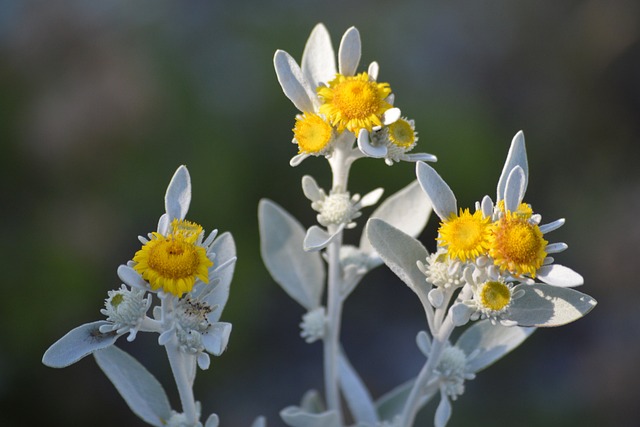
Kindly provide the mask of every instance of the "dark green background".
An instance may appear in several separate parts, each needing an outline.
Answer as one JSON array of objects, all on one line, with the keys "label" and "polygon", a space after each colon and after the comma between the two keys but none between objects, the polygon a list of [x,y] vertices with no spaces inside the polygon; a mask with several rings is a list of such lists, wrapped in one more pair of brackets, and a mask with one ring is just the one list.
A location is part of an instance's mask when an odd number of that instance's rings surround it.
[{"label": "dark green background", "polygon": [[[321,386],[321,344],[306,345],[298,336],[301,311],[272,281],[260,259],[256,210],[262,196],[276,200],[309,227],[315,217],[300,189],[300,177],[311,173],[326,188],[330,174],[323,159],[309,159],[295,169],[287,164],[297,149],[289,143],[296,110],[280,90],[272,65],[273,52],[280,47],[299,59],[308,34],[317,22],[325,22],[336,45],[348,26],[358,26],[363,40],[363,68],[374,59],[381,65],[380,80],[389,82],[405,115],[416,120],[420,150],[438,155],[437,169],[455,191],[461,206],[469,206],[485,194],[493,195],[511,137],[523,128],[529,152],[530,180],[527,201],[549,221],[565,216],[568,224],[548,237],[571,247],[556,259],[585,275],[584,290],[600,302],[588,317],[563,328],[542,330],[502,362],[467,383],[467,392],[456,402],[450,426],[636,426],[640,421],[638,405],[640,340],[638,273],[640,189],[640,3],[632,0],[602,0],[551,2],[497,1],[340,1],[160,1],[82,1],[0,1],[0,208],[2,222],[0,324],[0,426],[140,425],[90,357],[62,371],[44,367],[40,362],[44,349],[74,326],[97,319],[107,290],[120,286],[115,269],[138,249],[137,236],[155,229],[167,183],[178,165],[187,164],[193,180],[193,198],[189,218],[205,226],[233,232],[238,246],[238,267],[223,320],[234,323],[229,350],[196,378],[196,392],[206,414],[217,411],[224,426],[248,426],[256,415],[266,414],[270,425],[281,425],[276,412],[296,402],[305,390]],[[345,305],[344,345],[376,397],[418,372],[422,360],[413,338],[425,326],[417,298],[387,270],[380,269],[368,276]],[[414,178],[413,164],[388,165],[367,158],[354,165],[350,189],[361,194],[383,185],[390,194]],[[163,381],[178,407],[166,361],[153,336],[140,336],[133,344],[119,343],[142,361]],[[421,240],[432,249],[436,223],[433,219]],[[435,407],[424,411],[427,426]]]}]

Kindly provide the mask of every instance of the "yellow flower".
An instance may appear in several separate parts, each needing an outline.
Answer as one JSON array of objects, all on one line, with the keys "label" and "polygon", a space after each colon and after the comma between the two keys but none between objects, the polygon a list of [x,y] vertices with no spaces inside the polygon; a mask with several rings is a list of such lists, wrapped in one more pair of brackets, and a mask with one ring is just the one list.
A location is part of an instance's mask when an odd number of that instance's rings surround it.
[{"label": "yellow flower", "polygon": [[384,100],[392,93],[388,83],[378,83],[370,79],[368,73],[364,72],[353,76],[345,76],[338,73],[333,80],[328,83],[328,87],[322,86],[317,89],[318,95],[323,103],[319,106],[319,112],[325,115],[331,124],[341,132],[346,129],[357,135],[360,129],[371,131],[373,127],[382,125],[381,117],[384,112],[393,106]]},{"label": "yellow flower", "polygon": [[489,246],[490,229],[489,226],[490,217],[484,218],[481,211],[477,211],[472,215],[467,207],[463,212],[462,208],[459,215],[452,213],[448,219],[440,224],[438,241],[438,245],[446,249],[449,257],[455,259],[462,261],[473,260],[478,257],[487,253]]},{"label": "yellow flower", "polygon": [[547,254],[545,250],[548,243],[544,238],[539,226],[531,223],[528,219],[527,210],[522,211],[520,207],[516,212],[507,211],[502,218],[492,224],[489,255],[494,259],[494,263],[503,271],[507,271],[514,276],[519,276],[523,274],[528,274],[535,279],[536,272],[542,265]]},{"label": "yellow flower", "polygon": [[171,225],[171,232],[165,236],[156,232],[152,233],[152,238],[134,255],[133,260],[136,264],[133,268],[148,282],[153,290],[160,289],[179,297],[183,294],[191,291],[197,278],[208,284],[208,269],[214,264],[207,256],[205,248],[199,244],[198,240],[203,232],[202,227],[197,224],[188,221],[175,219]]},{"label": "yellow flower", "polygon": [[312,154],[316,155],[325,154],[328,150],[332,141],[333,133],[332,127],[318,115],[310,113],[306,113],[296,117],[295,127],[293,128],[294,136],[294,142],[298,144],[300,154]]}]

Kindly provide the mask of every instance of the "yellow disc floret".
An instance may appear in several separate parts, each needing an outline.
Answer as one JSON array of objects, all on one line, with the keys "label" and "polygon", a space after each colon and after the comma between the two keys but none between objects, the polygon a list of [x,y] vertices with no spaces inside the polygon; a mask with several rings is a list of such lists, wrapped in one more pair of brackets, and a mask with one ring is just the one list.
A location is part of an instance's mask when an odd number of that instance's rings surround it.
[{"label": "yellow disc floret", "polygon": [[333,129],[327,122],[317,115],[309,113],[305,113],[296,117],[295,127],[293,128],[294,136],[294,142],[298,144],[299,149],[299,153],[312,154],[318,155],[325,154],[332,140],[333,134]]},{"label": "yellow disc floret", "polygon": [[438,245],[446,249],[450,258],[457,259],[461,261],[473,260],[478,257],[487,253],[489,246],[490,229],[489,225],[490,217],[484,218],[481,211],[477,211],[472,215],[467,207],[463,212],[462,208],[459,215],[452,213],[448,219],[440,224],[438,241]]},{"label": "yellow disc floret", "polygon": [[400,119],[388,126],[388,133],[389,141],[396,146],[402,148],[406,151],[414,146],[417,139],[413,126],[408,120]]},{"label": "yellow disc floret", "polygon": [[382,125],[381,117],[384,112],[393,106],[384,100],[392,93],[388,83],[378,83],[370,79],[367,73],[363,72],[355,76],[345,76],[338,73],[333,80],[328,83],[328,87],[319,87],[317,91],[320,98],[323,103],[318,110],[326,116],[331,124],[341,132],[346,129],[356,134],[363,128],[371,131],[373,127]]},{"label": "yellow disc floret", "polygon": [[505,309],[509,304],[511,300],[511,289],[504,282],[498,281],[489,281],[481,285],[478,294],[478,298],[481,305],[485,310],[498,311]]},{"label": "yellow disc floret", "polygon": [[508,212],[491,226],[492,230],[489,255],[493,258],[495,263],[502,271],[506,271],[515,276],[528,274],[535,279],[536,272],[542,265],[547,254],[545,249],[548,242],[544,239],[539,227],[529,222],[520,211]]},{"label": "yellow disc floret", "polygon": [[166,236],[156,232],[152,233],[152,238],[132,257],[135,264],[134,268],[150,285],[153,290],[161,289],[179,297],[193,289],[196,277],[208,284],[208,269],[214,264],[207,256],[205,248],[197,244],[198,237],[202,234],[202,228],[197,224],[181,220],[173,220],[172,225],[172,231]]}]

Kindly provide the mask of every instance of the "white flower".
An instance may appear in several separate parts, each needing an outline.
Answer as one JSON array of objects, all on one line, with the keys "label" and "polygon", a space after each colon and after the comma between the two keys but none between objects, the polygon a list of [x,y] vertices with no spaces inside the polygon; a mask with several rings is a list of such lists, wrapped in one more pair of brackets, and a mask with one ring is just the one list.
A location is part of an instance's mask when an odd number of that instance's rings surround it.
[{"label": "white flower", "polygon": [[426,277],[426,281],[434,286],[446,289],[454,289],[462,286],[465,284],[463,276],[463,269],[466,264],[455,259],[448,257],[446,250],[441,249],[431,254],[427,257],[425,265],[420,261],[417,262],[418,267]]},{"label": "white flower", "polygon": [[303,316],[303,320],[300,326],[302,330],[301,333],[301,337],[304,338],[307,343],[311,343],[323,338],[324,338],[326,327],[326,311],[324,307],[318,307],[308,312]]},{"label": "white flower", "polygon": [[130,290],[123,284],[120,289],[108,291],[108,297],[105,301],[105,308],[100,310],[103,315],[107,316],[107,320],[111,324],[101,326],[99,329],[101,333],[108,333],[114,331],[119,335],[129,332],[128,341],[133,341],[137,333],[140,329],[146,317],[146,313],[150,306],[152,301],[150,295],[145,299],[146,291],[134,288]]}]

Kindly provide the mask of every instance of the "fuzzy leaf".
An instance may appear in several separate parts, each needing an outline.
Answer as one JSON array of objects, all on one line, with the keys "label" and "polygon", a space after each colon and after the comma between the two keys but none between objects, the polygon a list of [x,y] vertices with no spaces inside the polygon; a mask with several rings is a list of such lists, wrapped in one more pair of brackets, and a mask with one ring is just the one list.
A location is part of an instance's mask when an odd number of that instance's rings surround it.
[{"label": "fuzzy leaf", "polygon": [[219,418],[217,414],[211,414],[207,419],[205,425],[205,427],[218,427],[219,425]]},{"label": "fuzzy leaf", "polygon": [[300,408],[305,411],[311,413],[323,413],[326,409],[324,403],[320,394],[317,390],[312,389],[305,392],[301,400]]},{"label": "fuzzy leaf", "polygon": [[211,325],[209,330],[202,337],[203,345],[208,352],[216,356],[220,356],[223,353],[227,346],[232,328],[232,324],[225,322],[218,322]]},{"label": "fuzzy leaf", "polygon": [[434,211],[442,221],[447,220],[452,213],[457,215],[457,204],[456,199],[451,189],[446,183],[432,167],[423,162],[418,162],[416,165],[416,171],[417,179],[429,200]]},{"label": "fuzzy leaf", "polygon": [[504,199],[507,180],[512,170],[517,166],[521,167],[524,173],[524,192],[526,190],[528,179],[528,167],[526,149],[524,135],[522,131],[520,131],[514,136],[497,186],[497,202]]},{"label": "fuzzy leaf", "polygon": [[344,228],[344,224],[341,224],[340,226],[334,234],[330,234],[325,230],[315,225],[311,226],[307,231],[303,243],[303,247],[304,251],[312,252],[319,251],[323,249],[331,243]]},{"label": "fuzzy leaf", "polygon": [[504,195],[505,207],[507,211],[513,212],[517,210],[524,197],[526,179],[524,172],[520,166],[515,166],[508,177]]},{"label": "fuzzy leaf", "polygon": [[335,54],[331,42],[330,36],[326,28],[323,24],[317,24],[312,31],[305,46],[301,62],[301,68],[304,75],[308,82],[315,88],[321,83],[330,81],[334,78],[336,73]]},{"label": "fuzzy leaf", "polygon": [[282,208],[270,200],[262,199],[259,205],[259,220],[261,243],[261,254],[267,268],[276,282],[294,299],[309,311],[319,306],[325,279],[325,268],[319,252],[306,252],[302,250],[305,236],[305,231],[298,221]]},{"label": "fuzzy leaf", "polygon": [[402,412],[406,401],[416,380],[412,379],[396,387],[379,398],[376,402],[376,407],[379,418],[383,420],[389,420]]},{"label": "fuzzy leaf", "polygon": [[368,390],[359,376],[348,360],[343,350],[339,354],[339,377],[341,389],[351,412],[354,417],[356,422],[371,425],[375,425],[379,422],[373,400]]},{"label": "fuzzy leaf", "polygon": [[344,34],[341,40],[338,53],[339,65],[338,63],[340,73],[346,76],[354,76],[360,61],[361,53],[361,44],[359,32],[355,27],[350,27]]},{"label": "fuzzy leaf", "polygon": [[419,296],[426,298],[426,283],[424,274],[419,270],[416,264],[418,260],[425,260],[428,255],[427,251],[419,241],[385,222],[379,219],[373,218],[368,221],[365,232],[372,246],[378,253],[388,267]]},{"label": "fuzzy leaf", "polygon": [[110,346],[115,343],[119,335],[114,332],[108,333],[101,333],[99,330],[100,326],[111,324],[105,321],[97,321],[79,326],[70,331],[52,345],[43,355],[42,363],[47,366],[55,368],[62,368],[72,364],[92,353]]},{"label": "fuzzy leaf", "polygon": [[[378,208],[371,214],[370,218],[377,218],[382,220],[409,235],[416,238],[423,230],[431,214],[431,206],[427,197],[426,197],[417,181],[413,182],[384,200]],[[367,253],[371,253],[373,249],[364,232],[360,240],[360,249]]]},{"label": "fuzzy leaf", "polygon": [[594,308],[597,303],[592,297],[570,288],[565,288],[544,284],[537,284],[529,285],[523,284],[515,287],[514,292],[520,289],[524,290],[525,294],[514,301],[510,311],[509,319],[515,321],[521,326],[530,326],[543,327],[560,326],[576,320],[582,317]]},{"label": "fuzzy leaf", "polygon": [[554,264],[541,267],[537,272],[537,278],[546,283],[554,286],[563,287],[573,287],[581,285],[584,283],[584,279],[580,274],[569,268],[558,264]]},{"label": "fuzzy leaf", "polygon": [[285,408],[280,412],[280,416],[286,424],[292,427],[340,427],[339,417],[335,411],[329,411],[318,414],[314,413],[309,413],[298,407],[292,406]]},{"label": "fuzzy leaf", "polygon": [[113,384],[133,412],[147,423],[158,427],[163,426],[171,414],[171,407],[167,396],[161,385],[149,371],[133,357],[116,347],[112,346],[94,353],[95,358],[99,366]]},{"label": "fuzzy leaf", "polygon": [[191,199],[191,182],[189,173],[186,167],[182,165],[175,172],[167,188],[165,196],[165,209],[170,223],[174,219],[184,219],[188,211]]},{"label": "fuzzy leaf", "polygon": [[[252,424],[251,427],[265,427],[267,426],[266,419],[264,416],[260,416],[256,418]],[[207,427],[209,426],[204,426]]]},{"label": "fuzzy leaf", "polygon": [[451,404],[447,396],[443,393],[441,393],[441,399],[435,413],[434,423],[434,427],[445,427],[448,422],[450,418],[452,413],[452,409]]},{"label": "fuzzy leaf", "polygon": [[463,332],[455,344],[468,356],[474,351],[479,350],[479,353],[472,359],[468,361],[467,368],[474,373],[484,369],[492,364],[517,347],[536,330],[533,328],[527,328],[515,326],[503,326],[498,324],[494,325],[488,320],[482,320],[475,323]]},{"label": "fuzzy leaf", "polygon": [[274,64],[278,80],[285,94],[300,111],[305,112],[314,112],[314,106],[312,100],[317,96],[311,90],[310,86],[303,75],[302,71],[294,59],[286,52],[281,50],[277,50],[274,56]]}]

